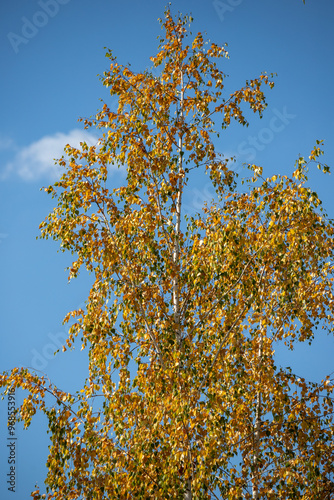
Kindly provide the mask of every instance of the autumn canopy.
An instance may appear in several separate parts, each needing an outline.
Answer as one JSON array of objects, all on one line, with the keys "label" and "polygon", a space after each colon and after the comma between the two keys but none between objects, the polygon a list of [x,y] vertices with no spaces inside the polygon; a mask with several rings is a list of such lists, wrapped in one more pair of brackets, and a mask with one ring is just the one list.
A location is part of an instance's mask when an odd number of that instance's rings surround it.
[{"label": "autumn canopy", "polygon": [[[21,368],[0,376],[3,388],[22,387],[29,392],[19,413],[27,426],[36,410],[43,410],[49,421],[51,444],[48,462],[47,499],[186,499],[314,499],[331,498],[333,471],[333,381],[329,378],[318,384],[309,384],[289,371],[275,367],[274,343],[285,342],[293,349],[296,342],[312,341],[317,326],[319,335],[333,331],[333,229],[315,192],[308,187],[307,170],[316,164],[326,172],[328,167],[320,163],[321,140],[306,159],[299,157],[290,177],[278,175],[267,179],[259,166],[250,165],[250,180],[241,189],[229,160],[215,151],[216,129],[222,132],[233,120],[247,126],[246,112],[249,108],[261,116],[266,106],[263,88],[273,86],[272,78],[264,73],[229,95],[225,91],[224,58],[228,57],[226,47],[205,42],[200,33],[193,37],[188,30],[189,17],[173,17],[168,9],[161,23],[164,31],[157,54],[151,59],[155,71],[135,73],[108,52],[110,67],[103,77],[103,84],[118,101],[114,109],[105,104],[93,120],[85,120],[85,126],[98,128],[101,140],[92,147],[83,142],[78,150],[68,145],[59,164],[64,170],[60,180],[45,190],[55,198],[56,206],[41,225],[42,237],[58,239],[62,250],[75,254],[69,277],[76,277],[81,267],[93,273],[95,280],[84,308],[69,313],[64,322],[72,321],[66,347],[81,346],[89,350],[89,376],[76,395],[59,390],[46,379]],[[216,192],[216,202],[208,202],[196,216],[186,218],[183,205],[188,183],[196,171],[206,172]],[[121,187],[113,187],[116,166],[127,169],[126,179]],[[55,405],[48,407],[43,396],[53,393]],[[32,497],[41,498],[38,490]]]}]

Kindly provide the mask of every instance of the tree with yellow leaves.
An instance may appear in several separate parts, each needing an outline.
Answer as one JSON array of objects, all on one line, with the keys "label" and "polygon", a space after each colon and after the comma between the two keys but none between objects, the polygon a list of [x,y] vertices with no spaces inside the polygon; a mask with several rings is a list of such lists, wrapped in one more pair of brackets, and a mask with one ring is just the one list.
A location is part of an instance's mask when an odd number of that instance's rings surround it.
[{"label": "tree with yellow leaves", "polygon": [[[27,427],[37,408],[48,416],[52,444],[48,460],[47,493],[48,499],[176,499],[306,499],[331,498],[333,490],[333,382],[328,378],[319,384],[310,384],[291,373],[275,366],[274,343],[282,341],[293,349],[296,342],[312,341],[317,324],[332,333],[334,317],[333,296],[333,226],[323,211],[317,195],[307,186],[307,167],[315,162],[326,172],[328,167],[317,162],[322,152],[319,141],[307,161],[300,157],[290,178],[282,175],[263,179],[261,167],[252,164],[248,189],[240,193],[228,159],[216,153],[213,141],[218,120],[224,130],[233,119],[245,126],[244,104],[261,116],[266,105],[262,87],[274,85],[267,74],[246,82],[244,87],[226,96],[224,90],[225,75],[218,67],[219,60],[228,56],[225,47],[205,43],[200,33],[189,43],[188,17],[173,18],[168,9],[161,23],[165,33],[156,56],[151,58],[154,67],[162,69],[158,78],[149,72],[135,73],[109,53],[110,69],[104,74],[103,83],[119,101],[115,112],[106,105],[85,125],[102,131],[99,143],[90,147],[84,142],[79,149],[66,145],[66,155],[58,163],[65,169],[60,181],[46,189],[57,201],[57,205],[41,225],[42,237],[59,240],[62,249],[76,254],[69,275],[75,278],[82,266],[96,277],[84,309],[69,312],[64,321],[75,319],[69,330],[67,348],[80,339],[84,348],[89,350],[89,377],[76,395],[61,391],[36,374],[17,369],[1,375],[1,385],[7,389],[21,387],[30,391],[19,412]],[[183,203],[189,180],[196,169],[207,173],[219,198],[193,217],[185,217]],[[115,166],[126,167],[126,180],[121,187],[113,187],[110,172]],[[44,398],[50,392],[58,403],[48,408]],[[41,498],[38,490],[31,496]]]}]

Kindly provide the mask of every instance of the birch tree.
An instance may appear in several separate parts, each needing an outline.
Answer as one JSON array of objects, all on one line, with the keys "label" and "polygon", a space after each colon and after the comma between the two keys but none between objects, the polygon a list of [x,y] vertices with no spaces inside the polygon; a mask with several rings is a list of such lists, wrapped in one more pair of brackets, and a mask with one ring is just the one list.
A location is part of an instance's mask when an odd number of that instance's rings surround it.
[{"label": "birch tree", "polygon": [[[59,164],[64,170],[60,180],[45,190],[56,199],[56,206],[41,224],[42,237],[59,240],[61,249],[74,255],[68,278],[75,278],[83,267],[93,274],[94,280],[85,308],[70,312],[64,322],[72,321],[64,350],[75,345],[89,351],[89,376],[78,393],[71,394],[50,384],[47,378],[18,368],[0,377],[4,389],[21,387],[29,391],[18,415],[27,427],[37,409],[48,417],[51,441],[46,482],[48,499],[197,499],[333,499],[333,380],[329,377],[315,385],[275,365],[275,343],[284,342],[292,349],[299,342],[311,342],[314,336],[333,332],[333,225],[324,212],[316,193],[308,185],[307,170],[316,164],[326,173],[330,169],[319,161],[323,146],[319,140],[307,159],[299,156],[290,176],[265,177],[260,166],[250,165],[249,181],[241,189],[229,160],[215,151],[216,136],[234,121],[244,126],[248,109],[261,116],[266,106],[263,88],[273,86],[272,77],[263,73],[229,95],[225,92],[224,58],[228,57],[226,47],[205,41],[201,33],[191,36],[188,17],[173,17],[168,9],[161,23],[164,32],[156,55],[150,59],[156,71],[134,72],[108,51],[110,66],[103,76],[103,84],[117,100],[117,109],[112,110],[106,103],[94,118],[85,120],[85,127],[96,127],[100,134],[99,144],[77,148],[67,145]],[[206,173],[215,190],[217,200],[207,204],[195,216],[185,216],[184,199],[195,172]],[[114,187],[112,172],[118,167],[127,171],[122,187]],[[46,406],[45,394],[53,394],[55,406]],[[42,498],[39,489],[31,494],[35,500]]]}]

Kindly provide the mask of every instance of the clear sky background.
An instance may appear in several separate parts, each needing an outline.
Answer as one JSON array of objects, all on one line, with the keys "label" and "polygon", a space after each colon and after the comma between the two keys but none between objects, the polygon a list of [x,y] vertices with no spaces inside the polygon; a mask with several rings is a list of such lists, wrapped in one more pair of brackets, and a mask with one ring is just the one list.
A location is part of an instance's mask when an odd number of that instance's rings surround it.
[{"label": "clear sky background", "polygon": [[[160,27],[157,18],[163,16],[166,0],[2,0],[0,8],[1,106],[0,141],[0,188],[1,316],[0,372],[19,365],[43,371],[62,389],[72,391],[79,387],[86,375],[86,354],[79,349],[53,356],[66,338],[66,330],[61,321],[67,312],[82,305],[87,296],[91,279],[84,275],[68,284],[65,268],[70,264],[70,255],[57,253],[58,243],[36,239],[39,224],[53,207],[53,200],[39,189],[56,180],[59,174],[52,159],[61,156],[66,142],[76,146],[82,138],[94,144],[98,136],[92,131],[85,131],[77,119],[95,114],[100,105],[100,98],[113,105],[97,76],[108,68],[104,47],[112,48],[121,63],[131,62],[133,71],[150,67],[149,57],[155,54]],[[319,195],[330,217],[334,219],[334,106],[333,95],[334,3],[330,0],[289,0],[192,0],[174,0],[171,11],[193,14],[193,33],[206,30],[208,38],[219,44],[227,42],[231,60],[223,62],[223,69],[228,75],[227,88],[232,91],[263,71],[278,73],[274,90],[267,89],[268,107],[262,120],[254,115],[248,128],[235,125],[221,135],[216,144],[218,151],[236,156],[235,168],[242,177],[244,161],[262,165],[266,176],[276,173],[291,174],[294,162],[299,154],[307,156],[318,138],[325,141],[325,162],[332,166],[333,174],[327,177],[317,171],[310,175],[310,182]],[[27,499],[36,482],[43,486],[48,442],[45,417],[36,416],[28,432],[16,425],[16,492],[9,492],[6,475],[9,471],[6,421],[7,399],[0,401],[0,499]],[[277,363],[291,366],[294,371],[310,380],[320,380],[334,370],[334,341],[320,332],[311,348],[304,344],[292,353],[280,348]],[[185,210],[192,212],[197,211],[212,192],[205,180],[191,186]],[[123,181],[120,172],[115,175],[115,183]]]}]

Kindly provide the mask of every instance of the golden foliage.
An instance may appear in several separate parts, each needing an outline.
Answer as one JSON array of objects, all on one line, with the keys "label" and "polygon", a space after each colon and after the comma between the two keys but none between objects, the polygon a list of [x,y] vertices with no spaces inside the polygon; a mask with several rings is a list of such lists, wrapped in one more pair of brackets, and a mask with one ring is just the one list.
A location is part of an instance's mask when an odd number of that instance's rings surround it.
[{"label": "golden foliage", "polygon": [[[57,199],[57,205],[41,225],[42,237],[60,240],[61,248],[76,254],[69,277],[76,277],[82,265],[96,276],[84,310],[70,312],[64,320],[76,319],[69,332],[68,347],[80,336],[83,348],[89,349],[89,379],[75,396],[63,392],[26,370],[15,370],[0,377],[3,387],[22,387],[30,391],[21,409],[21,417],[27,426],[37,408],[48,416],[52,442],[48,463],[48,499],[172,499],[247,498],[316,499],[331,495],[333,467],[333,382],[329,377],[317,386],[275,366],[274,343],[285,342],[293,349],[295,342],[312,340],[316,326],[333,332],[333,226],[323,213],[317,195],[307,187],[307,167],[322,154],[320,142],[312,151],[308,162],[300,157],[291,178],[280,176],[264,179],[261,168],[254,165],[249,190],[239,193],[227,160],[216,153],[213,140],[219,116],[224,129],[233,119],[245,126],[244,103],[261,116],[266,104],[262,85],[274,85],[265,73],[224,98],[224,75],[218,66],[219,59],[227,57],[226,47],[205,43],[200,32],[188,46],[187,18],[173,19],[168,9],[162,24],[166,33],[152,62],[161,69],[159,78],[148,72],[135,73],[128,67],[120,65],[109,51],[110,69],[103,75],[103,83],[118,100],[117,110],[112,111],[105,103],[94,119],[85,120],[86,127],[96,126],[102,133],[99,144],[90,147],[84,142],[79,149],[66,145],[66,156],[58,161],[65,169],[60,181],[45,190]],[[208,173],[220,200],[204,208],[201,214],[186,221],[182,209],[184,191],[195,167]],[[113,189],[110,173],[115,166],[126,166],[127,178],[123,186]],[[47,409],[43,399],[46,392],[53,394],[58,405]],[[41,498],[38,489],[31,496]]]}]

